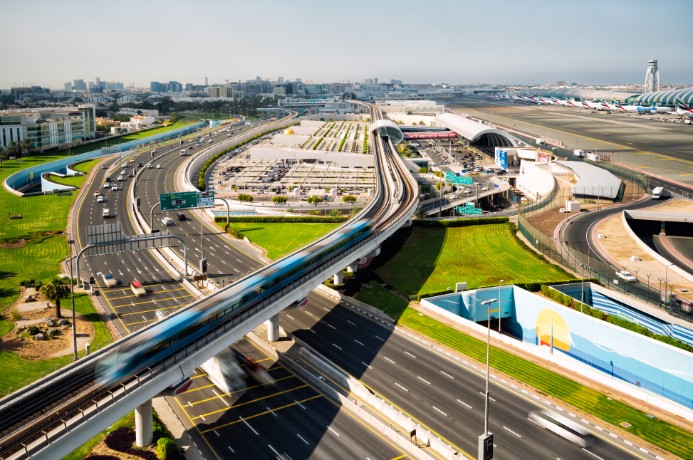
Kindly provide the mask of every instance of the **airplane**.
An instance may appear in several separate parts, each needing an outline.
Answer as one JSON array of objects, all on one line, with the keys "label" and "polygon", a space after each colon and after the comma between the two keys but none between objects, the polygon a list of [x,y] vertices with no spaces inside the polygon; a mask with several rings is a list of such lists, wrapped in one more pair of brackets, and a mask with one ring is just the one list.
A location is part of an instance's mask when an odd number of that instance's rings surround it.
[{"label": "airplane", "polygon": [[554,97],[551,98],[551,99],[553,103],[558,105],[565,106],[571,106],[571,104],[565,99],[558,99]]},{"label": "airplane", "polygon": [[583,100],[582,103],[586,105],[590,109],[603,111],[607,110],[607,108],[602,101],[589,101]]},{"label": "airplane", "polygon": [[682,101],[678,99],[676,99],[676,113],[677,115],[681,115],[685,117],[689,117],[693,118],[693,109],[687,105]]},{"label": "airplane", "polygon": [[639,106],[625,105],[617,104],[617,106],[621,111],[629,113],[650,114],[656,113],[661,114],[670,113],[673,109],[669,107],[658,107],[653,105],[649,107]]},{"label": "airplane", "polygon": [[572,98],[567,100],[570,106],[578,108],[590,108],[584,101],[580,101],[575,99],[576,98]]},{"label": "airplane", "polygon": [[606,109],[606,110],[613,111],[621,111],[621,110],[618,105],[619,105],[616,101],[612,100],[613,101],[608,102],[601,100],[600,102],[603,104]]}]

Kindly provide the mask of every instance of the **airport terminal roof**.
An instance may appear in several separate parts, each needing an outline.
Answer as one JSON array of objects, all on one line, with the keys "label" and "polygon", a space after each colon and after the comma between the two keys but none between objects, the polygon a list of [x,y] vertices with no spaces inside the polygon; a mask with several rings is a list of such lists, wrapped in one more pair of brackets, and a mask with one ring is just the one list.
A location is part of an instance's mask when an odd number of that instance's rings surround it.
[{"label": "airport terminal roof", "polygon": [[527,90],[526,92],[533,95],[562,98],[569,97],[594,100],[617,100],[623,102],[639,95],[633,93],[613,90],[603,90],[583,88],[576,87],[578,88],[546,88],[544,89],[538,88]]},{"label": "airport terminal roof", "polygon": [[444,126],[464,137],[470,142],[477,143],[484,143],[495,147],[508,146],[517,147],[518,145],[516,138],[504,131],[466,117],[451,113],[444,113],[436,116],[435,123],[438,126]]},{"label": "airport terminal roof", "polygon": [[675,106],[677,99],[688,105],[693,104],[693,87],[683,89],[645,93],[633,98],[630,102],[637,105],[648,106],[655,104],[660,105]]},{"label": "airport terminal roof", "polygon": [[577,161],[558,161],[557,163],[572,170],[578,178],[577,182],[571,189],[572,194],[578,196],[587,196],[598,197],[613,199],[617,197],[619,193],[621,185],[621,181],[617,176],[606,170],[585,162]]}]

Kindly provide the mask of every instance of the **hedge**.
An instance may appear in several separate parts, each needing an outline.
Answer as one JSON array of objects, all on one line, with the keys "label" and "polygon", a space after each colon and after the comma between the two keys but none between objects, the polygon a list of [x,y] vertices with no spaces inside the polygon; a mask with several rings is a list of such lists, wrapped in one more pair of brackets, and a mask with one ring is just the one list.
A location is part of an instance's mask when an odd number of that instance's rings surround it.
[{"label": "hedge", "polygon": [[657,334],[651,331],[645,327],[631,321],[615,315],[611,315],[582,303],[573,298],[554,289],[551,289],[545,285],[540,289],[544,295],[561,304],[569,308],[576,310],[580,310],[581,304],[583,313],[610,323],[623,328],[665,343],[693,353],[693,347],[686,343],[669,336]]},{"label": "hedge", "polygon": [[178,447],[174,440],[170,438],[166,437],[161,437],[157,442],[156,450],[156,454],[159,459],[164,460],[178,458],[179,454]]},{"label": "hedge", "polygon": [[450,227],[460,227],[476,225],[493,224],[504,223],[509,222],[508,217],[490,217],[486,218],[471,218],[465,219],[443,220],[412,220],[412,226],[425,227],[441,227],[445,228]]}]

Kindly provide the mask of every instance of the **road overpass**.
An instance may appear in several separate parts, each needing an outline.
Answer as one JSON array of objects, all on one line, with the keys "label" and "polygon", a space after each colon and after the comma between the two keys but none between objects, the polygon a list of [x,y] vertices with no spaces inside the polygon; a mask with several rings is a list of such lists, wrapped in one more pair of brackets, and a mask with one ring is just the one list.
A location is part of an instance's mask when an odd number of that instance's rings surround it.
[{"label": "road overpass", "polygon": [[[387,124],[374,126],[374,133],[384,126],[388,141],[384,142],[381,136],[374,136],[378,186],[378,196],[355,218],[369,221],[371,230],[363,239],[351,245],[337,240],[318,256],[308,257],[292,275],[270,286],[261,282],[248,301],[233,296],[235,284],[113,344],[0,400],[0,456],[4,458],[49,458],[62,457],[132,410],[137,408],[137,418],[146,418],[151,412],[151,398],[186,381],[195,368],[235,342],[264,321],[277,325],[277,314],[289,305],[306,297],[312,289],[347,266],[366,256],[377,254],[380,244],[402,226],[408,223],[418,204],[418,187],[399,157],[395,154]],[[148,346],[137,348],[140,354],[130,356],[137,366],[111,381],[101,383],[96,380],[97,364],[117,357],[118,353],[132,352],[134,345],[142,342]],[[259,270],[240,281],[262,280],[282,269],[286,258]],[[333,237],[329,235],[307,247],[320,250]],[[146,357],[155,353],[157,348],[167,353],[148,362]],[[372,119],[381,120],[382,114],[373,107]],[[169,325],[188,324],[184,329],[174,331]],[[184,318],[201,318],[198,322],[186,323]]]}]

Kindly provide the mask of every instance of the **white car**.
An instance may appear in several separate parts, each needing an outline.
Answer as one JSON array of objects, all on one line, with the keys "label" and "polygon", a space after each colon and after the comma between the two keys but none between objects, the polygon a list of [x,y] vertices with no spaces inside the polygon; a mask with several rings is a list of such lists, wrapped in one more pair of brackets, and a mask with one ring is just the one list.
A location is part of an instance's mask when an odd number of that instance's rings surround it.
[{"label": "white car", "polygon": [[108,287],[113,287],[117,285],[118,284],[118,280],[110,273],[102,273],[102,277],[103,281],[107,288]]},{"label": "white car", "polygon": [[106,189],[111,187],[111,183],[110,182],[106,182],[103,184],[103,188],[107,188]]},{"label": "white car", "polygon": [[616,274],[617,276],[625,281],[630,282],[636,282],[637,280],[631,273],[625,270],[621,270],[623,271],[617,271]]},{"label": "white car", "polygon": [[105,200],[103,195],[98,195],[97,198],[97,203],[103,203]]},{"label": "white car", "polygon": [[113,184],[111,188],[112,191],[118,191],[119,189],[117,184]]},{"label": "white car", "polygon": [[161,165],[159,164],[157,164],[156,167],[156,169],[162,169]]}]

